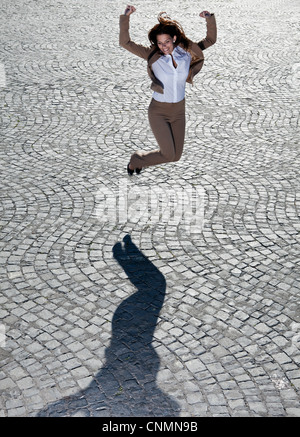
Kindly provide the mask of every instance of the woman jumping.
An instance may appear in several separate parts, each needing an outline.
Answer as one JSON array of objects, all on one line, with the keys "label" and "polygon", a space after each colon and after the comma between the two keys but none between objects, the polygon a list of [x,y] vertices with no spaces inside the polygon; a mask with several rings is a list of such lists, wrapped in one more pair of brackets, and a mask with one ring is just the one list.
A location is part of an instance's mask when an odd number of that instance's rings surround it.
[{"label": "woman jumping", "polygon": [[182,155],[185,132],[185,82],[192,83],[194,77],[202,68],[204,61],[203,50],[209,47],[215,43],[217,34],[215,16],[207,11],[202,11],[199,16],[206,19],[207,27],[207,36],[198,43],[192,41],[187,38],[180,24],[161,13],[158,17],[159,22],[149,31],[148,36],[150,43],[150,47],[134,43],[130,38],[129,31],[129,16],[136,11],[135,7],[127,5],[124,15],[120,15],[120,46],[147,61],[148,73],[152,81],[151,87],[153,93],[148,112],[149,122],[154,135],[159,146],[158,150],[137,152],[132,155],[127,167],[128,174],[132,176],[135,170],[138,175],[143,168],[159,164],[178,161]]}]

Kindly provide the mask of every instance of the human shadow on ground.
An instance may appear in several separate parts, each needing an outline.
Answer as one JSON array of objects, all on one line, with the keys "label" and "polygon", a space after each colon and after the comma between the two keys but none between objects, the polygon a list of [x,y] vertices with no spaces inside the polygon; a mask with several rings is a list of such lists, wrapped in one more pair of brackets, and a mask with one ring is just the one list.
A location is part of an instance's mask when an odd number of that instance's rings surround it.
[{"label": "human shadow on ground", "polygon": [[136,246],[132,241],[130,236],[126,235],[121,243],[117,243],[113,248],[113,255],[125,272],[137,291],[121,302],[113,315],[112,324],[112,335],[110,344],[105,353],[105,363],[88,387],[72,396],[60,400],[51,404],[38,413],[38,417],[45,416],[55,417],[60,416],[107,416],[112,417],[125,416],[167,416],[175,417],[179,415],[180,409],[178,403],[161,390],[156,384],[156,380],[160,365],[159,357],[152,345],[153,336],[159,314],[164,301],[166,290],[166,281],[163,275],[154,265]]}]

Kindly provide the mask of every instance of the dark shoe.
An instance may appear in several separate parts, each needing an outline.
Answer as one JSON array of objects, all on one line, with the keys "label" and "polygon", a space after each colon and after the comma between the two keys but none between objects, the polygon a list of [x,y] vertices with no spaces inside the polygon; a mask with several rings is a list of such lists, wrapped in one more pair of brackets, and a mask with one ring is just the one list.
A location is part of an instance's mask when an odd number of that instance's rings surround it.
[{"label": "dark shoe", "polygon": [[134,172],[134,170],[131,170],[129,167],[129,163],[127,166],[127,171],[128,175],[132,176]]},{"label": "dark shoe", "polygon": [[137,175],[139,175],[141,173],[142,169],[143,168],[136,168],[135,170]]}]

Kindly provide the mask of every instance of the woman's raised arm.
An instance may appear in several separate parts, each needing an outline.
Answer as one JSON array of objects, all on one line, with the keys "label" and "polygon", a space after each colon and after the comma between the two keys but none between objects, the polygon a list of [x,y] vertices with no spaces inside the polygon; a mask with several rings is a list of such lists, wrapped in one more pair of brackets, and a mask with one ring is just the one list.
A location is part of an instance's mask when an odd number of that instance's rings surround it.
[{"label": "woman's raised arm", "polygon": [[203,50],[211,46],[216,43],[217,37],[217,29],[215,15],[207,11],[203,11],[199,14],[199,16],[206,19],[207,27],[207,33],[205,38],[201,40],[198,44],[201,49]]},{"label": "woman's raised arm", "polygon": [[144,59],[147,59],[151,50],[150,48],[133,42],[130,37],[129,31],[129,27],[130,15],[136,11],[136,7],[128,5],[127,6],[124,14],[120,16],[120,25],[119,42],[120,46],[124,48],[130,52]]}]

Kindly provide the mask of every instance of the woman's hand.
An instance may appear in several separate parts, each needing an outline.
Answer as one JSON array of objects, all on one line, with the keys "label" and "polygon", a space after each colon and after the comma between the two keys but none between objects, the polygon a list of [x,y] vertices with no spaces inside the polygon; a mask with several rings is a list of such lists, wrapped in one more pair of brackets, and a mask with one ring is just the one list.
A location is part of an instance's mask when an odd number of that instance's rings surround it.
[{"label": "woman's hand", "polygon": [[136,8],[135,7],[131,5],[127,5],[125,10],[124,15],[130,16],[128,15],[130,15],[136,11]]},{"label": "woman's hand", "polygon": [[211,16],[211,13],[207,11],[202,11],[199,15],[201,16],[199,17],[206,18],[207,18]]}]

